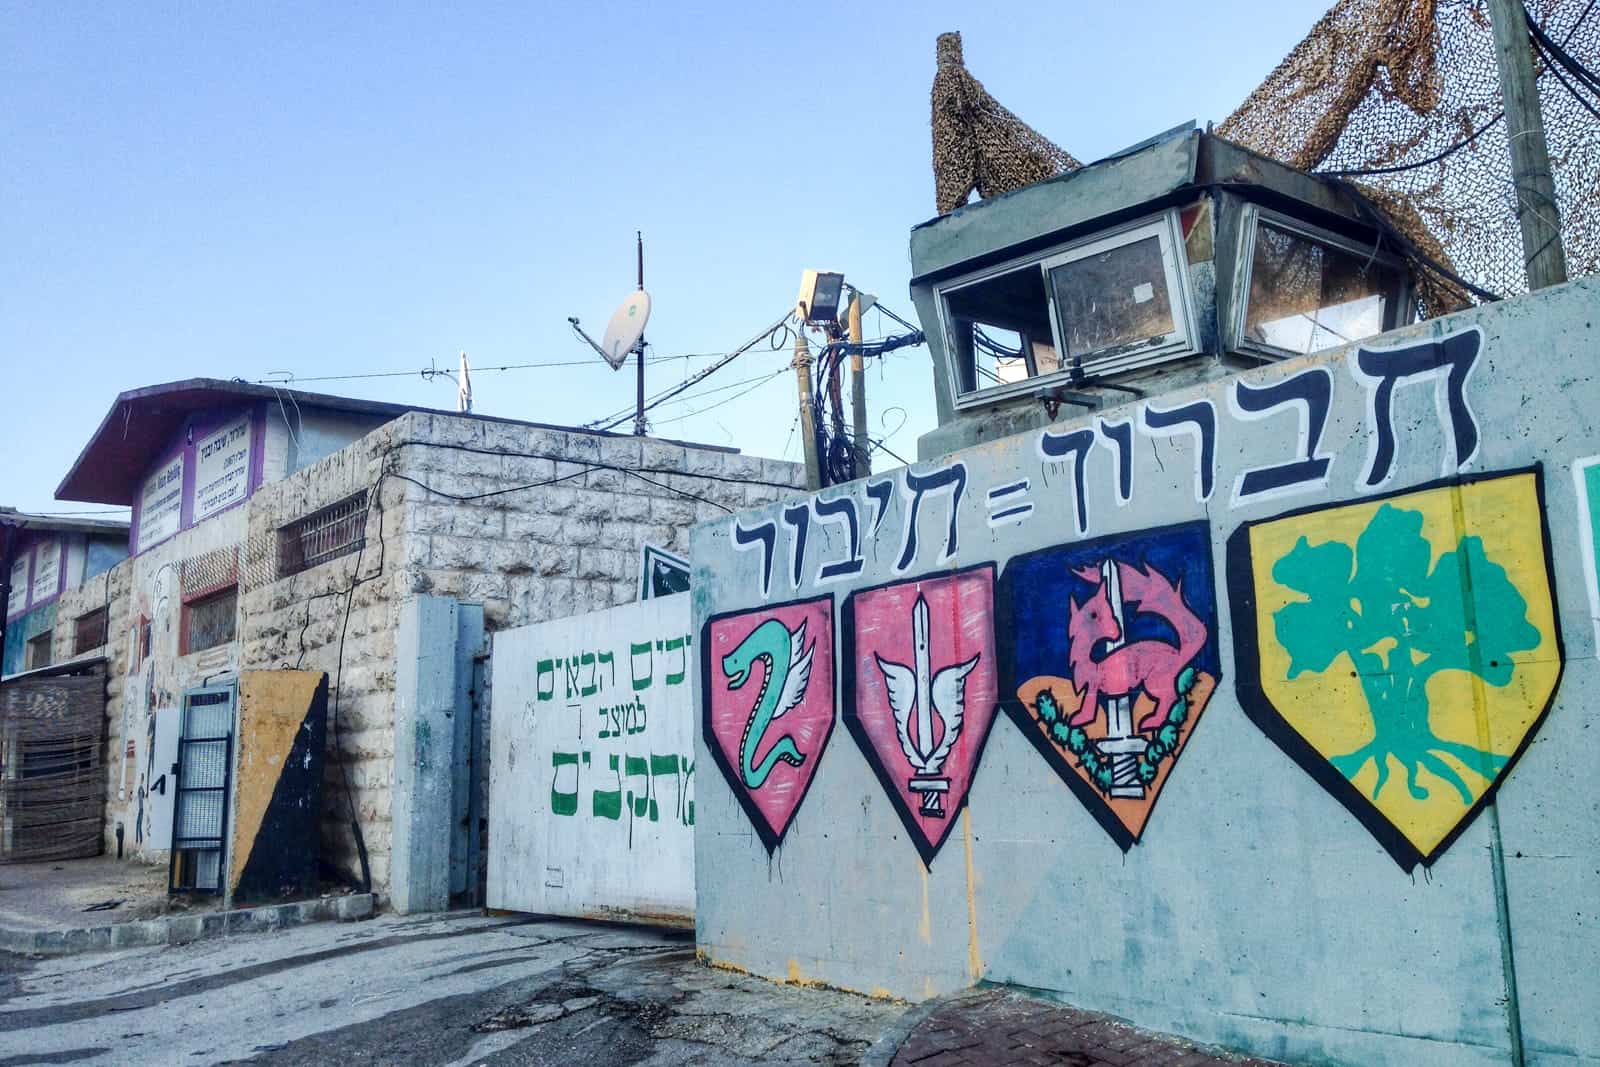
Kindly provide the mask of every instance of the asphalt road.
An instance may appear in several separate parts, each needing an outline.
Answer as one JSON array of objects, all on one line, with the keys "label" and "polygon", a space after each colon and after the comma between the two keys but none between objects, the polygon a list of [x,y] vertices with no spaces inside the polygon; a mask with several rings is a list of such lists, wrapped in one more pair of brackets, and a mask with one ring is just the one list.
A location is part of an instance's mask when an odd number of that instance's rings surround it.
[{"label": "asphalt road", "polygon": [[322,924],[176,946],[37,960],[0,955],[0,1067],[28,1064],[335,1064],[346,1067],[387,1064],[514,1065],[857,1064],[876,1039],[901,1025],[906,1006],[838,992],[775,984],[697,965],[689,933],[550,921],[470,916],[411,919],[390,916],[355,924]]}]

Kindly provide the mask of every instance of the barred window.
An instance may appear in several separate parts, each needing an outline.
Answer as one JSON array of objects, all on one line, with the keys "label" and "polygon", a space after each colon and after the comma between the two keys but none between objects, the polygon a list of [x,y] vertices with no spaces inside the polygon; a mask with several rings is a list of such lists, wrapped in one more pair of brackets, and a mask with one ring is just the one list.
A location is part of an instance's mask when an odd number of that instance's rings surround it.
[{"label": "barred window", "polygon": [[364,548],[367,512],[367,492],[363,490],[278,530],[279,578],[292,575]]},{"label": "barred window", "polygon": [[231,642],[236,635],[237,585],[183,604],[181,629],[183,654],[198,652]]},{"label": "barred window", "polygon": [[106,644],[108,612],[103,606],[79,616],[75,622],[74,655],[80,655]]}]

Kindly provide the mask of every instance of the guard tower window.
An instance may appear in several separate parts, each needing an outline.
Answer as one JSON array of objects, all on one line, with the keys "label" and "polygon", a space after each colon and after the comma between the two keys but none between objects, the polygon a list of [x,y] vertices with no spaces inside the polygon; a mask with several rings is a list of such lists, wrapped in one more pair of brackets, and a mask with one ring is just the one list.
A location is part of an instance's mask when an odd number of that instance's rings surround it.
[{"label": "guard tower window", "polygon": [[1135,350],[1186,345],[1186,336],[1173,306],[1179,284],[1166,219],[1071,250],[1046,262],[1069,359],[1084,363],[1115,358]]},{"label": "guard tower window", "polygon": [[1241,304],[1238,347],[1273,357],[1304,355],[1360,340],[1408,323],[1413,316],[1406,272],[1397,259],[1316,228],[1252,207],[1245,228],[1247,247],[1240,261],[1248,272],[1247,297]]},{"label": "guard tower window", "polygon": [[1175,210],[978,274],[961,277],[937,289],[959,403],[986,403],[997,397],[1025,393],[1038,386],[1037,379],[1061,373],[1062,380],[1076,381],[1157,363],[1195,351]]},{"label": "guard tower window", "polygon": [[969,392],[997,385],[1011,384],[1061,369],[1051,325],[1049,302],[1039,264],[1033,263],[1019,269],[1007,270],[944,291],[947,332],[961,377],[961,392]]}]

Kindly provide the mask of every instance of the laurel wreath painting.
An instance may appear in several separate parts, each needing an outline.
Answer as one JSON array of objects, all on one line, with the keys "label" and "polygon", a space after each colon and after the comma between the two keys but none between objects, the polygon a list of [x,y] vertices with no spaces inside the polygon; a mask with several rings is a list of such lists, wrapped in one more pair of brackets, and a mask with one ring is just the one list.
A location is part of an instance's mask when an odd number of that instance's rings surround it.
[{"label": "laurel wreath painting", "polygon": [[[1098,752],[1083,728],[1070,725],[1060,700],[1050,688],[1039,692],[1034,709],[1051,740],[1063,746],[1079,760],[1096,786],[1108,794],[1113,784],[1111,762]],[[1177,750],[1190,709],[1189,695],[1198,676],[1191,666],[1180,674],[1178,681],[1179,699],[1167,713],[1165,723],[1157,729],[1148,747],[1138,756],[1140,781],[1146,785],[1153,783],[1158,775],[1161,763]]]}]

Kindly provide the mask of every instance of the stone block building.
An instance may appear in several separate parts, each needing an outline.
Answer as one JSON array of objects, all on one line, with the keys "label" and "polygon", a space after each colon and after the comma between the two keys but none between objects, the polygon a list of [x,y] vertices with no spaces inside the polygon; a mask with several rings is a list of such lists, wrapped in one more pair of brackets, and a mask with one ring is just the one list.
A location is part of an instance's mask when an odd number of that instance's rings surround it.
[{"label": "stone block building", "polygon": [[[448,758],[458,783],[448,826],[452,893],[470,892],[477,879],[468,862],[485,826],[479,776],[487,730],[481,722],[423,753],[410,733],[405,675],[415,675],[416,645],[406,646],[406,606],[426,597],[460,603],[461,720],[472,720],[486,680],[472,677],[473,654],[496,629],[594,610],[637,598],[644,545],[685,556],[693,523],[792,496],[805,485],[801,466],[740,455],[732,450],[364,402],[266,387],[203,380],[124,393],[58,493],[64,499],[133,504],[131,558],[64,596],[63,612],[106,604],[109,719],[108,841],[120,825],[137,855],[159,862],[173,845],[172,794],[157,790],[188,692],[227,685],[243,670],[287,668],[327,672],[330,692],[321,852],[327,866],[385,896],[394,884],[417,885],[408,863],[429,853],[414,846],[395,856],[395,838],[411,842],[414,824],[440,833],[423,799],[407,787],[417,760]],[[144,438],[142,455],[107,457],[102,439],[124,408],[164,425]],[[233,475],[199,455],[220,434],[232,442]],[[432,890],[403,905],[418,909],[447,903]],[[176,500],[160,483],[183,486]]]}]

